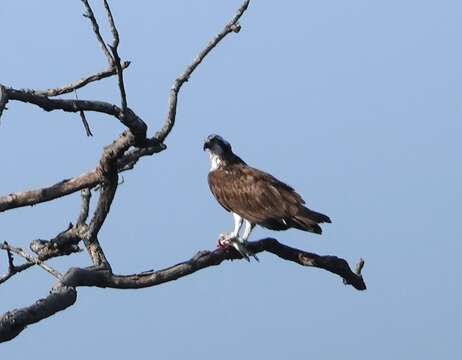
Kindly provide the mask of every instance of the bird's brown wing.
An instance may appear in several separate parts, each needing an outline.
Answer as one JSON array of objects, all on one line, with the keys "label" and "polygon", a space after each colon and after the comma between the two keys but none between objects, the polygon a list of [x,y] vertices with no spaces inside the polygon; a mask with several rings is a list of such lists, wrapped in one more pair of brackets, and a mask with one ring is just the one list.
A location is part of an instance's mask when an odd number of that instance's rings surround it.
[{"label": "bird's brown wing", "polygon": [[269,174],[242,164],[236,164],[217,169],[209,173],[208,179],[210,188],[217,201],[227,210],[236,213],[251,222],[257,224],[276,230],[286,229],[291,227],[289,223],[291,218],[297,215],[303,206],[304,202],[300,195],[295,192],[293,188],[275,178]]}]

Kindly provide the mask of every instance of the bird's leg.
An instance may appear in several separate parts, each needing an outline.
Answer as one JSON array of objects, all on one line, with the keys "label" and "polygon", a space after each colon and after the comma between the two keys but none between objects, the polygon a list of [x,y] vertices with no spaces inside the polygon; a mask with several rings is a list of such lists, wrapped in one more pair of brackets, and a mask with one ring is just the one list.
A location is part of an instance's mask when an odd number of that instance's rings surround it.
[{"label": "bird's leg", "polygon": [[256,225],[252,223],[247,220],[245,220],[245,225],[244,232],[242,238],[243,243],[246,243],[252,231],[255,226]]},{"label": "bird's leg", "polygon": [[243,223],[243,218],[236,213],[232,213],[234,221],[234,230],[230,233],[224,234],[220,234],[218,242],[218,246],[224,248],[222,247],[227,247],[231,246],[239,252],[242,257],[249,261],[250,261],[248,254],[248,252],[242,244],[239,234],[241,228]]},{"label": "bird's leg", "polygon": [[249,261],[249,256],[251,256],[255,258],[255,260],[259,261],[258,257],[251,251],[247,248],[246,244],[251,232],[253,229],[255,225],[249,221],[245,219],[244,218],[245,226],[243,236],[232,239],[233,243],[233,245],[236,249],[245,259]]},{"label": "bird's leg", "polygon": [[218,245],[221,246],[226,246],[231,244],[231,240],[239,237],[239,232],[242,226],[243,220],[243,218],[237,214],[236,213],[232,213],[234,221],[234,228],[232,232],[230,233],[224,234],[220,234],[219,240],[218,241]]}]

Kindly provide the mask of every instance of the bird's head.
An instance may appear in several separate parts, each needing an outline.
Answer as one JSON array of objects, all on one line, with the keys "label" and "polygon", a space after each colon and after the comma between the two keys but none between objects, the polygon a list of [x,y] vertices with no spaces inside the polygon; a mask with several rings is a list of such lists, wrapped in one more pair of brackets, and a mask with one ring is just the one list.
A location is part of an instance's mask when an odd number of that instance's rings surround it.
[{"label": "bird's head", "polygon": [[212,134],[207,137],[204,143],[203,147],[204,151],[208,150],[212,156],[213,155],[220,157],[226,156],[228,154],[232,153],[232,149],[230,143],[225,140],[220,136],[215,134]]}]

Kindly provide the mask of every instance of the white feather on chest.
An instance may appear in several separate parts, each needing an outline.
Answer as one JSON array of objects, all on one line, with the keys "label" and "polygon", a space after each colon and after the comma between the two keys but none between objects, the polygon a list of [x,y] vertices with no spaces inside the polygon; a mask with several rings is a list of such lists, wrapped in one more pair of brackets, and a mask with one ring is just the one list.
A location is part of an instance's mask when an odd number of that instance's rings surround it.
[{"label": "white feather on chest", "polygon": [[211,166],[210,171],[214,171],[215,170],[220,166],[222,161],[221,160],[219,156],[215,154],[210,153]]}]

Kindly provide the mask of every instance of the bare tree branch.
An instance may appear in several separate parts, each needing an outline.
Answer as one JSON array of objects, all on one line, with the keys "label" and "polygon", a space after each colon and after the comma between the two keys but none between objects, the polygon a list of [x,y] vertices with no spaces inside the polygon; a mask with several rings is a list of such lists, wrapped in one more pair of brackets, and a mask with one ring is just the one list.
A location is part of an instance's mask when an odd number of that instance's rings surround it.
[{"label": "bare tree branch", "polygon": [[249,6],[250,0],[246,0],[238,10],[234,17],[232,19],[219,34],[215,36],[194,60],[192,64],[176,79],[170,91],[168,103],[168,112],[162,129],[156,133],[155,138],[160,142],[164,142],[164,141],[171,131],[175,123],[177,104],[178,98],[178,94],[183,84],[188,81],[194,71],[209,53],[213,49],[215,48],[224,37],[232,32],[239,32],[240,30],[239,20]]},{"label": "bare tree branch", "polygon": [[38,239],[31,241],[29,248],[37,255],[39,260],[44,261],[56,257],[68,255],[82,251],[78,245],[81,240],[79,225],[74,226],[71,222],[67,229],[58,234],[56,237],[50,240],[44,240]]},{"label": "bare tree branch", "polygon": [[58,279],[59,279],[63,276],[59,272],[55,270],[42,261],[26,253],[23,249],[14,247],[5,242],[2,244],[0,244],[0,249],[4,250],[9,251],[24,258],[29,262],[39,266],[46,271]]},{"label": "bare tree branch", "polygon": [[110,209],[110,206],[113,200],[118,183],[118,178],[117,161],[130,146],[134,144],[135,139],[131,132],[127,131],[104,150],[99,167],[103,177],[103,187],[96,210],[88,230],[90,239],[97,235]]},{"label": "bare tree branch", "polygon": [[89,208],[91,197],[91,192],[89,188],[86,188],[81,190],[81,195],[82,201],[81,210],[78,218],[76,224],[77,226],[85,223],[88,217],[89,213]]},{"label": "bare tree branch", "polygon": [[[91,194],[89,189],[82,189],[82,207],[75,226],[71,223],[69,225],[66,230],[62,231],[54,238],[50,240],[45,240],[37,239],[30,242],[30,249],[37,255],[37,259],[42,262],[55,257],[69,255],[80,252],[81,250],[78,244],[82,239],[80,232],[81,232],[81,227],[85,222],[88,216],[90,198]],[[36,262],[27,261],[26,263],[19,266],[14,266],[10,247],[6,242],[7,247],[6,250],[9,262],[8,273],[0,277],[0,284],[6,281],[14,275],[36,265]]]},{"label": "bare tree branch", "polygon": [[93,30],[96,36],[97,40],[100,45],[103,52],[107,59],[110,66],[112,67],[114,59],[112,57],[101,35],[99,30],[99,26],[90,5],[89,6],[88,0],[82,0],[82,4],[83,3],[86,10],[86,13],[83,14],[83,16],[89,18],[92,24]]},{"label": "bare tree branch", "polygon": [[86,133],[87,137],[90,137],[94,135],[92,133],[90,127],[85,115],[84,111],[79,111],[80,117]]},{"label": "bare tree branch", "polygon": [[9,100],[15,100],[36,105],[46,111],[61,110],[67,112],[71,112],[90,111],[102,113],[113,116],[133,132],[137,139],[137,145],[143,146],[146,142],[146,136],[147,126],[144,121],[140,118],[129,108],[126,109],[125,113],[116,105],[101,101],[78,100],[68,99],[51,99],[45,96],[36,95],[34,91],[19,90],[11,88],[6,88],[7,93]]},{"label": "bare tree branch", "polygon": [[[72,92],[85,86],[93,82],[105,79],[112,76],[117,74],[117,70],[115,67],[111,67],[108,69],[103,71],[81,79],[77,81],[58,88],[43,90],[38,90],[34,91],[34,94],[48,97],[52,97],[61,95]],[[121,64],[122,69],[126,69],[130,65],[130,61],[126,61]]]},{"label": "bare tree branch", "polygon": [[34,190],[13,193],[0,197],[0,212],[20,207],[29,206],[48,201],[70,194],[85,188],[91,188],[99,184],[101,180],[100,175],[96,169],[80,175],[74,178],[63,180],[51,186]]},{"label": "bare tree branch", "polygon": [[[8,248],[6,250],[8,262],[8,270],[6,274],[0,277],[0,284],[6,281],[18,272],[18,271],[15,265],[14,266],[14,261],[13,256],[10,249]],[[8,243],[6,242],[3,243],[6,244],[8,246]]]},{"label": "bare tree branch", "polygon": [[[86,188],[92,188],[99,184],[102,180],[101,173],[95,169],[70,179],[66,179],[48,187],[27,191],[13,193],[0,197],[0,212],[9,210],[20,207],[30,206],[49,201],[68,195]],[[157,144],[128,152],[117,161],[118,172],[127,170],[128,167],[133,167],[136,162],[143,156],[149,156],[153,154],[158,153],[166,149],[165,145],[158,143]]]},{"label": "bare tree branch", "polygon": [[117,28],[116,29],[114,18],[113,18],[111,10],[107,1],[108,0],[103,0],[103,2],[107,15],[112,35],[113,35],[113,40],[112,47],[117,48],[119,44],[120,39],[119,38],[119,34]]},{"label": "bare tree branch", "polygon": [[121,60],[119,56],[117,47],[115,46],[110,46],[110,48],[112,52],[117,72],[118,78],[119,89],[121,97],[121,105],[122,111],[124,114],[127,110],[127,103],[125,87],[124,83],[123,70],[121,64]]},{"label": "bare tree branch", "polygon": [[90,223],[84,237],[85,244],[95,266],[110,269],[110,265],[105,256],[103,250],[98,241],[97,236],[108,214],[116,192],[118,184],[118,175],[117,160],[124,154],[127,149],[135,143],[135,138],[130,131],[126,131],[120,137],[104,150],[100,163],[99,169],[103,176],[102,189],[98,201],[97,207]]},{"label": "bare tree branch", "polygon": [[[72,268],[63,276],[62,283],[67,286],[90,286],[129,289],[151,287],[186,276],[207,267],[219,265],[226,260],[242,259],[242,256],[231,247],[226,248],[218,248],[213,251],[200,251],[191,259],[162,270],[145,272],[128,276],[114,275],[109,272],[76,268]],[[345,283],[351,285],[358,290],[365,290],[366,286],[360,273],[354,273],[345,260],[334,256],[321,256],[284,245],[272,238],[259,239],[248,243],[249,250],[256,254],[264,251],[269,252],[285,260],[291,261],[303,266],[320,268],[338,275],[344,279]]]},{"label": "bare tree branch", "polygon": [[[87,137],[89,137],[93,136],[88,122],[85,115],[84,111],[80,110],[79,112],[82,123],[86,132]],[[77,91],[75,91],[75,96],[76,100],[79,100],[77,93]]]}]

